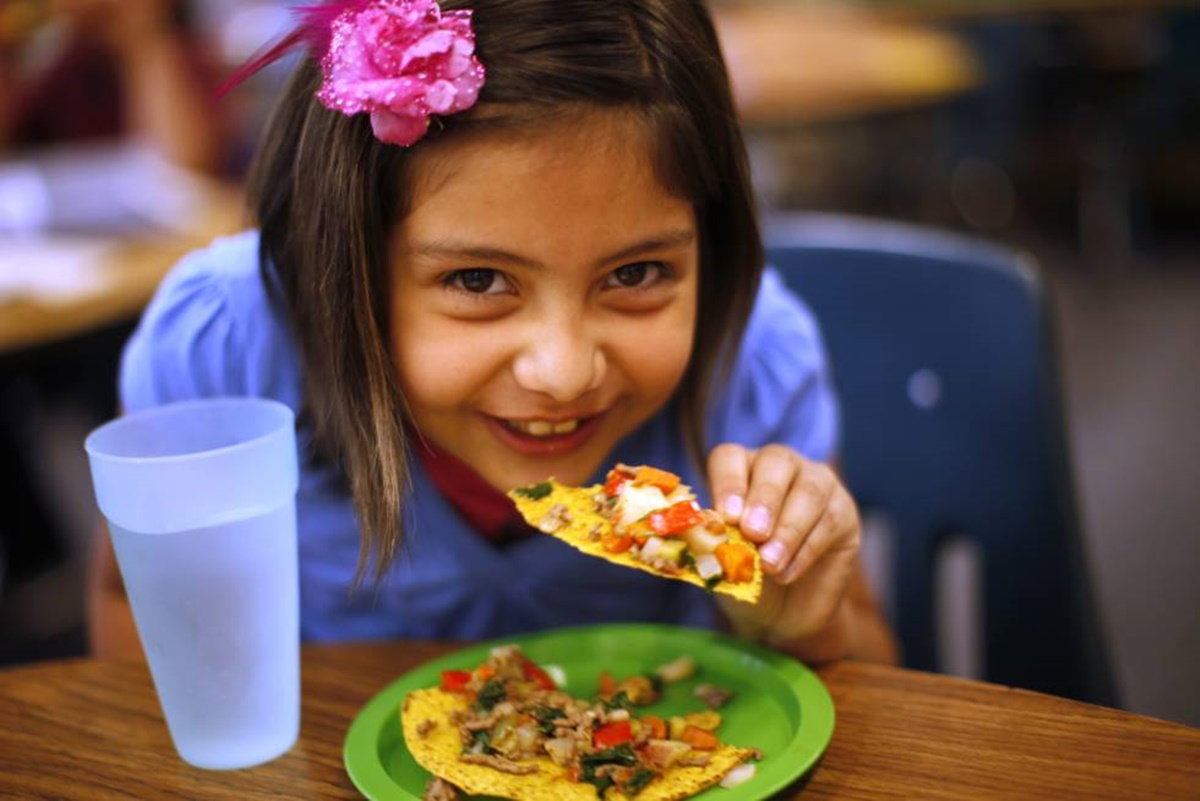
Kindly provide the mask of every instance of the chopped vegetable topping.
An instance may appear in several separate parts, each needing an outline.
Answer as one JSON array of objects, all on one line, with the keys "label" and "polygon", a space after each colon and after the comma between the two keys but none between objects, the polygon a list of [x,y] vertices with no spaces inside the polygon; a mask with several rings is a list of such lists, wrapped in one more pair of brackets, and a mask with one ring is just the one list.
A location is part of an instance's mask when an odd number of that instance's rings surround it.
[{"label": "chopped vegetable topping", "polygon": [[524,487],[520,487],[514,490],[514,492],[532,500],[538,500],[549,495],[553,490],[552,486],[548,481],[539,483]]}]

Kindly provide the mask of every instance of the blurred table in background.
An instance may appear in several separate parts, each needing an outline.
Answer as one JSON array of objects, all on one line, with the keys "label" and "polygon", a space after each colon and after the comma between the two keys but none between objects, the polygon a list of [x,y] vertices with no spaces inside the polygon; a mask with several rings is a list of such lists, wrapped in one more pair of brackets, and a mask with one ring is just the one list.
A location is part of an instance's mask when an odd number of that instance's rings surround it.
[{"label": "blurred table in background", "polygon": [[91,150],[49,151],[24,160],[0,163],[0,355],[36,348],[137,318],[162,277],[181,256],[217,236],[237,229],[242,221],[242,194],[233,187],[174,169],[143,152],[120,147]]},{"label": "blurred table in background", "polygon": [[890,19],[860,6],[771,2],[714,3],[713,16],[730,71],[736,101],[743,123],[753,126],[822,121],[913,106],[952,97],[977,85],[981,71],[968,45],[952,34],[921,22]]}]

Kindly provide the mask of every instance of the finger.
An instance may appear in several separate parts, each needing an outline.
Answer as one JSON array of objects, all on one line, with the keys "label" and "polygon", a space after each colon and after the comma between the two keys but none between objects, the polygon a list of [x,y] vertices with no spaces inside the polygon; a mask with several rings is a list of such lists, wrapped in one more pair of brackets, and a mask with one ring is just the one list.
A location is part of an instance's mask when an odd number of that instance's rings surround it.
[{"label": "finger", "polygon": [[744,514],[738,522],[742,530],[754,542],[764,542],[769,537],[800,466],[800,457],[790,448],[780,445],[768,445],[759,450],[752,464]]},{"label": "finger", "polygon": [[838,484],[832,470],[820,463],[806,461],[796,456],[796,466],[799,472],[793,479],[785,497],[777,519],[770,531],[770,538],[760,547],[760,554],[772,574],[778,575],[791,563],[802,544],[809,536],[824,514],[831,495]]},{"label": "finger", "polygon": [[841,486],[837,485],[820,517],[800,544],[791,560],[779,572],[776,577],[781,583],[791,584],[808,574],[818,562],[829,557],[834,551],[845,551],[851,554],[858,552],[861,539],[861,529],[856,507],[850,495]]},{"label": "finger", "polygon": [[744,508],[746,492],[749,484],[750,466],[755,453],[739,445],[731,444],[722,444],[714,448],[710,453],[708,460],[708,475],[714,501],[715,508],[722,512],[729,523],[738,523]]}]

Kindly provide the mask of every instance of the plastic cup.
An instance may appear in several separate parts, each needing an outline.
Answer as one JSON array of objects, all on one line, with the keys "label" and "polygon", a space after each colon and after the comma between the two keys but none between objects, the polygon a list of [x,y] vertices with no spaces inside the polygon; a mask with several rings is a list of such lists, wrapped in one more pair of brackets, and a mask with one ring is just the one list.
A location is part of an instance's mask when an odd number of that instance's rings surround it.
[{"label": "plastic cup", "polygon": [[295,502],[298,474],[293,412],[281,403],[263,399],[225,398],[174,403],[123,417],[98,427],[85,441],[98,506],[108,522],[115,554],[173,744],[182,759],[200,768],[229,769],[261,764],[287,751],[297,740],[300,714],[299,655],[299,602]]}]

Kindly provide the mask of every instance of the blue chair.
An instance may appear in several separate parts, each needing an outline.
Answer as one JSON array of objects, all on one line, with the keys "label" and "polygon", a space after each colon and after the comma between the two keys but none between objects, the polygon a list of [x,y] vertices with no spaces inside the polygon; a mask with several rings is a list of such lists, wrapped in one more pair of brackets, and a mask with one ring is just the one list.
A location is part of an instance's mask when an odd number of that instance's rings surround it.
[{"label": "blue chair", "polygon": [[944,660],[937,647],[934,563],[941,548],[958,537],[970,542],[982,560],[983,676],[986,680],[1112,706],[1117,699],[1090,586],[1072,486],[1049,307],[1031,259],[1001,247],[919,227],[833,215],[800,214],[764,220],[768,259],[816,314],[822,326],[843,411],[842,474],[864,513],[883,513],[894,538],[889,599],[906,666],[941,671]]}]

